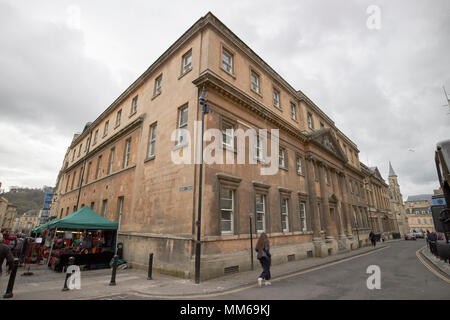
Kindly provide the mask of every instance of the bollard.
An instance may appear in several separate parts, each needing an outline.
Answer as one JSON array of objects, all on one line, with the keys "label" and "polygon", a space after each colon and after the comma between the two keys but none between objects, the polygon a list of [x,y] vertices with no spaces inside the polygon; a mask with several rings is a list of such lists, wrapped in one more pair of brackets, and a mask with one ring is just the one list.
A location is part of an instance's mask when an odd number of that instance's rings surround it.
[{"label": "bollard", "polygon": [[148,272],[148,276],[147,280],[152,280],[152,271],[153,257],[153,253],[150,253],[149,256],[149,263]]},{"label": "bollard", "polygon": [[[69,278],[71,274],[67,273],[66,274],[63,290],[62,288],[62,291],[68,291],[69,289],[67,285],[67,281]],[[70,266],[74,264],[75,259],[74,257],[70,257],[69,259],[68,266]],[[72,273],[74,272],[73,270]]]},{"label": "bollard", "polygon": [[116,285],[115,278],[116,278],[116,274],[118,259],[118,255],[115,255],[113,259],[112,275],[111,280],[109,285],[111,286]]},{"label": "bollard", "polygon": [[7,299],[8,298],[12,298],[13,296],[13,289],[15,281],[19,260],[16,258],[14,258],[13,266],[8,283],[7,289],[6,293],[3,296],[3,298]]}]

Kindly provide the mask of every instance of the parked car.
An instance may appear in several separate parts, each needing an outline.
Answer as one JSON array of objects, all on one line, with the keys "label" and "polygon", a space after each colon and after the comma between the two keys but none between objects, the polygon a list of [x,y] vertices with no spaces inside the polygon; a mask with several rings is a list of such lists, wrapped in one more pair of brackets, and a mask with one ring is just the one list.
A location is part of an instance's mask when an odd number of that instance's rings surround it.
[{"label": "parked car", "polygon": [[416,238],[419,238],[424,239],[425,237],[423,232],[416,232],[415,234]]},{"label": "parked car", "polygon": [[425,238],[424,233],[421,231],[416,231],[414,230],[409,233],[411,233],[417,238],[423,238],[421,239]]},{"label": "parked car", "polygon": [[407,233],[405,236],[405,240],[416,240],[416,237],[414,233]]}]

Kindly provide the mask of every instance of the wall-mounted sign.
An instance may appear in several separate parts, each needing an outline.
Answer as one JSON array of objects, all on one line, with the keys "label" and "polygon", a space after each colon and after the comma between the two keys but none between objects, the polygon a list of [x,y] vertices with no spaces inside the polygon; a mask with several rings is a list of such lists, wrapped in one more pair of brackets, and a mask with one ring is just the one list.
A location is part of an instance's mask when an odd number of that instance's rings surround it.
[{"label": "wall-mounted sign", "polygon": [[179,192],[188,191],[193,189],[193,187],[191,186],[184,186],[186,187],[181,187],[179,188]]}]

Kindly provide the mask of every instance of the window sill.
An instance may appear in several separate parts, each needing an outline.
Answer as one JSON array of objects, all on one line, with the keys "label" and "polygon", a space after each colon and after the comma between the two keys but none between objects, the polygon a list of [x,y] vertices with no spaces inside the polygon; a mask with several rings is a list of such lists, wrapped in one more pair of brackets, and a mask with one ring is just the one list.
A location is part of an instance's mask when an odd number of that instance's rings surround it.
[{"label": "window sill", "polygon": [[102,138],[105,138],[107,135],[107,133],[103,135]]},{"label": "window sill", "polygon": [[154,154],[153,156],[147,157],[144,161],[144,163],[151,161],[155,159],[155,158]]},{"label": "window sill", "polygon": [[118,128],[119,126],[120,128],[120,124],[121,123],[117,124],[114,126],[114,130]]},{"label": "window sill", "polygon": [[261,93],[257,91],[252,88],[250,88],[252,92],[256,94],[262,98],[263,98],[262,94]]},{"label": "window sill", "polygon": [[288,168],[286,167],[279,166],[279,170],[280,169],[287,171],[288,171]]},{"label": "window sill", "polygon": [[137,111],[135,111],[129,115],[129,119],[130,118],[136,114],[137,114]]},{"label": "window sill", "polygon": [[235,76],[234,72],[230,72],[222,67],[221,68],[222,72],[223,71],[230,76],[236,80],[236,74]]},{"label": "window sill", "polygon": [[283,108],[280,106],[278,106],[274,105],[275,108],[281,112],[283,112]]},{"label": "window sill", "polygon": [[302,173],[297,172],[297,175],[300,176],[304,177],[306,176]]},{"label": "window sill", "polygon": [[153,100],[160,95],[161,95],[162,91],[157,92],[159,93],[155,93],[151,99],[152,100]]},{"label": "window sill", "polygon": [[178,77],[178,81],[179,80],[185,76],[187,74],[192,71],[192,66],[190,69],[186,71],[179,75],[181,76]]}]

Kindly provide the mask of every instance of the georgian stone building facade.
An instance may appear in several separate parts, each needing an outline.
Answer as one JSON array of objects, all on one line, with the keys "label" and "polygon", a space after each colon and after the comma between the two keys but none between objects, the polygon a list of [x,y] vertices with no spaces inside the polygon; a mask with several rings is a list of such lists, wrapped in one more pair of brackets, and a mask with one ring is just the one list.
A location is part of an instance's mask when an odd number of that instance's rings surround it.
[{"label": "georgian stone building facade", "polygon": [[421,231],[425,232],[428,231],[432,232],[435,231],[434,224],[431,211],[432,199],[432,194],[421,194],[419,195],[412,195],[408,197],[405,203],[405,207],[410,231]]},{"label": "georgian stone building facade", "polygon": [[388,194],[388,187],[381,175],[377,167],[371,167],[369,168],[363,164],[363,170],[366,174],[364,181],[368,202],[369,214],[371,222],[371,227],[376,234],[382,234],[385,239],[392,239],[392,234],[398,232],[398,227],[396,217],[391,210],[390,200]]},{"label": "georgian stone building facade", "polygon": [[[259,232],[268,232],[272,247],[273,264],[313,256],[326,256],[367,244],[370,224],[363,182],[365,175],[358,158],[359,149],[318,106],[288,83],[210,12],[186,32],[92,123],[88,123],[82,133],[76,135],[67,151],[55,189],[53,213],[63,217],[86,204],[110,220],[120,221],[119,241],[124,242],[124,258],[137,267],[145,267],[149,253],[154,252],[154,266],[162,271],[185,277],[193,277],[199,183],[202,183],[201,258],[201,277],[205,279],[250,268],[250,213],[253,217],[254,240]],[[280,150],[267,150],[268,154],[279,152],[279,171],[273,175],[260,175],[261,169],[267,165],[263,156],[258,156],[256,164],[204,164],[203,181],[199,182],[199,164],[172,162],[172,154],[184,155],[196,151],[193,144],[186,143],[186,137],[171,134],[178,128],[186,129],[192,137],[202,114],[198,101],[201,89],[205,88],[210,112],[205,115],[205,129],[217,129],[223,132],[223,157],[233,157],[237,129],[270,129],[279,129]]]},{"label": "georgian stone building facade", "polygon": [[12,230],[12,229],[14,225],[14,221],[16,214],[17,206],[9,202],[6,198],[2,197],[0,197],[0,230]]}]

